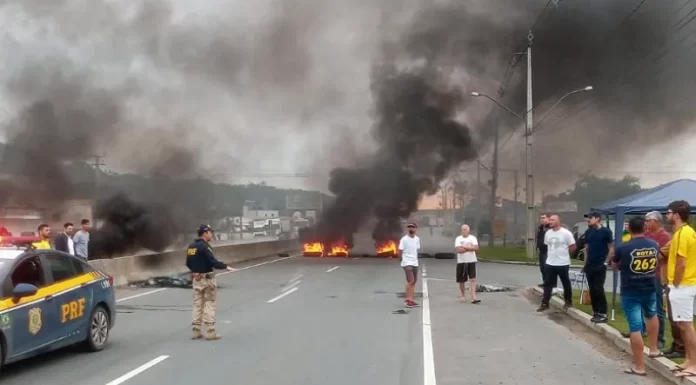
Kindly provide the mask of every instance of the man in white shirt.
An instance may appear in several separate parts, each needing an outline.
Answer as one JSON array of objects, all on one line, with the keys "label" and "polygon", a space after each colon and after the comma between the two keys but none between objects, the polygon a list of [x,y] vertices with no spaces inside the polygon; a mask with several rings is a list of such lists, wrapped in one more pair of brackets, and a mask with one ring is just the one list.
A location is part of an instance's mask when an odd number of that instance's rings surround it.
[{"label": "man in white shirt", "polygon": [[457,259],[456,280],[459,284],[461,295],[461,301],[466,302],[465,288],[467,280],[470,282],[469,289],[471,293],[472,303],[476,304],[482,302],[476,298],[476,270],[477,256],[476,254],[479,249],[477,238],[470,234],[470,227],[465,224],[461,226],[461,234],[455,240],[455,249],[457,253]]},{"label": "man in white shirt", "polygon": [[541,305],[537,311],[541,312],[548,309],[550,300],[555,283],[558,277],[561,281],[564,290],[565,308],[572,307],[572,289],[569,274],[569,270],[571,262],[570,258],[570,254],[574,253],[576,248],[575,240],[572,233],[567,229],[561,226],[561,222],[558,215],[552,215],[549,219],[549,223],[551,227],[544,235],[544,244],[548,246],[548,252],[545,269],[545,274],[544,293]]},{"label": "man in white shirt", "polygon": [[418,252],[420,248],[420,240],[416,233],[416,229],[417,227],[415,223],[409,223],[407,226],[408,230],[408,234],[402,237],[399,243],[398,252],[401,259],[401,265],[405,272],[406,276],[405,300],[404,305],[409,308],[421,306],[414,301],[415,287],[417,281],[419,261],[418,260]]}]

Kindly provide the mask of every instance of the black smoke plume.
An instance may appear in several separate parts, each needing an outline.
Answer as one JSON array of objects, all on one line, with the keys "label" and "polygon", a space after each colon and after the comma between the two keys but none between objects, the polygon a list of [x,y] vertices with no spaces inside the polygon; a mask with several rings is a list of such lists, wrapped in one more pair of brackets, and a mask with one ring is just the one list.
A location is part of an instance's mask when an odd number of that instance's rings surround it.
[{"label": "black smoke plume", "polygon": [[[544,122],[536,127],[534,159],[536,190],[565,188],[565,183],[575,181],[578,175],[588,170],[620,176],[623,168],[631,170],[642,168],[622,165],[643,161],[644,155],[661,143],[681,143],[696,120],[694,78],[691,73],[696,61],[694,42],[696,3],[689,1],[598,0],[550,2],[546,0],[497,0],[493,1],[453,1],[427,5],[403,31],[401,43],[412,57],[422,57],[442,65],[460,68],[468,77],[467,91],[479,91],[500,99],[519,114],[526,110],[526,56],[515,56],[520,60],[506,83],[506,71],[514,53],[526,50],[528,31],[532,28],[533,93],[537,122],[559,98],[568,92],[593,85],[594,91],[574,95],[564,100]],[[521,121],[488,101],[477,100],[478,111],[500,116],[501,141],[512,138],[502,149],[501,167],[522,169],[524,149]],[[493,126],[477,125],[477,132],[483,139],[493,132]],[[505,85],[505,92],[502,97],[496,92]],[[484,122],[496,119],[480,119]]]},{"label": "black smoke plume", "polygon": [[356,169],[336,168],[330,174],[329,190],[337,196],[334,204],[325,211],[316,228],[304,234],[304,240],[318,240],[328,243],[350,238],[372,216],[379,219],[372,236],[377,242],[395,239],[401,230],[400,220],[416,210],[421,197],[425,194],[433,194],[450,171],[461,163],[476,157],[476,152],[469,127],[458,121],[456,117],[465,100],[461,89],[449,84],[447,76],[428,64],[399,69],[389,63],[374,69],[372,89],[375,106],[376,121],[373,128],[373,135],[380,148],[364,167]]},{"label": "black smoke plume", "polygon": [[92,233],[89,245],[91,255],[100,257],[105,256],[123,255],[128,253],[137,251],[143,248],[155,251],[162,251],[172,244],[177,233],[176,223],[168,207],[154,204],[146,205],[133,200],[123,193],[118,193],[97,203],[94,217],[103,224]]}]

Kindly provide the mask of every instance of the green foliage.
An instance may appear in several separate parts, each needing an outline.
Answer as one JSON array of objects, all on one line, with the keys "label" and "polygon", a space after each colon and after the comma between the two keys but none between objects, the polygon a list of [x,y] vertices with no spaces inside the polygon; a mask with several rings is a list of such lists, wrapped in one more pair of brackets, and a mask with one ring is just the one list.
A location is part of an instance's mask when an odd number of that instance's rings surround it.
[{"label": "green foliage", "polygon": [[[213,182],[205,178],[187,179],[174,179],[164,175],[152,175],[148,177],[131,174],[117,174],[98,171],[86,163],[76,162],[64,166],[63,171],[71,188],[69,199],[91,199],[96,196],[103,197],[116,191],[121,191],[141,200],[160,203],[169,206],[175,211],[182,211],[195,214],[199,218],[207,220],[241,215],[244,204],[249,204],[251,209],[285,210],[286,206],[286,197],[288,193],[317,197],[320,192],[278,188],[264,184],[233,185]],[[9,167],[7,163],[0,162],[0,172],[21,175],[21,166]],[[20,195],[16,201],[20,204],[32,205],[30,201],[23,201]],[[0,160],[2,160],[3,146],[0,142]],[[325,201],[328,196],[321,194]],[[94,190],[98,185],[98,191]]]},{"label": "green foliage", "polygon": [[[526,247],[504,247],[496,246],[494,247],[481,247],[478,254],[481,261],[513,262],[536,263],[536,257],[534,261],[530,261],[526,254]],[[582,261],[571,259],[571,265],[582,265]]]},{"label": "green foliage", "polygon": [[577,202],[578,208],[578,212],[587,212],[593,206],[597,206],[609,201],[621,198],[642,191],[638,178],[633,176],[627,175],[620,179],[616,179],[599,177],[586,173],[577,180],[573,188],[566,191],[555,196],[548,196],[544,197],[544,203],[556,201],[573,201]]}]

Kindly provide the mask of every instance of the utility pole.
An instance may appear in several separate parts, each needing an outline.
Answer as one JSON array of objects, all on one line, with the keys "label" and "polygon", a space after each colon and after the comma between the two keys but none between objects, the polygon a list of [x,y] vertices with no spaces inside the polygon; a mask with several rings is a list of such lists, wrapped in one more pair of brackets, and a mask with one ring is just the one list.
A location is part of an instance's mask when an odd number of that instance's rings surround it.
[{"label": "utility pole", "polygon": [[482,200],[481,177],[481,162],[480,158],[477,158],[477,172],[476,197],[477,205],[476,218],[476,222],[474,228],[475,233],[479,236],[478,231],[482,213]]},{"label": "utility pole", "polygon": [[101,184],[101,167],[106,165],[105,164],[104,156],[98,155],[93,155],[93,165],[95,172],[95,181],[93,198],[92,211],[91,219],[94,226],[97,201],[99,197],[99,192]]},{"label": "utility pole", "polygon": [[[516,168],[514,171],[513,169],[514,185],[514,189],[513,193],[514,197],[514,206],[515,208],[513,214],[513,222],[516,226],[518,223],[518,212],[517,208],[518,206],[519,186],[518,175],[518,171]],[[519,235],[519,234],[516,230],[516,234]],[[514,227],[517,229],[517,226]]]},{"label": "utility pole", "polygon": [[[499,136],[498,119],[494,119],[493,123],[494,135],[494,141],[493,158],[491,174],[492,173],[490,189],[491,194],[490,199],[489,212],[490,232],[488,242],[488,247],[494,247],[494,234],[494,228],[496,209],[498,178],[499,168],[498,170],[499,146]],[[498,93],[502,97],[503,93],[502,88]]]},{"label": "utility pole", "polygon": [[534,36],[531,29],[528,34],[527,61],[527,109],[525,138],[526,146],[526,193],[527,215],[526,238],[526,254],[527,258],[532,259],[535,253],[535,232],[534,230],[536,226],[534,201],[532,159],[532,146],[533,142],[532,138],[533,130],[533,107],[532,68],[532,45]]}]

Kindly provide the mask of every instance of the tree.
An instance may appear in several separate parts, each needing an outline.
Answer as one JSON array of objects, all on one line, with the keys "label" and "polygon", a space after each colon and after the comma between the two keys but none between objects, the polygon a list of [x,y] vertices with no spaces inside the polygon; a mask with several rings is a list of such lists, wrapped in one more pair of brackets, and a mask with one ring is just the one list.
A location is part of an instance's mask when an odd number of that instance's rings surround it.
[{"label": "tree", "polygon": [[587,173],[582,175],[575,183],[574,188],[560,194],[547,196],[543,198],[543,203],[559,201],[574,201],[577,203],[578,211],[583,213],[589,211],[593,206],[597,206],[609,201],[621,198],[642,191],[638,178],[630,175],[626,175],[621,179],[617,179],[598,177]]},{"label": "tree", "polygon": [[472,189],[469,183],[465,180],[459,178],[452,181],[452,189],[454,204],[454,208],[464,208],[468,204],[471,199],[471,191]]}]

